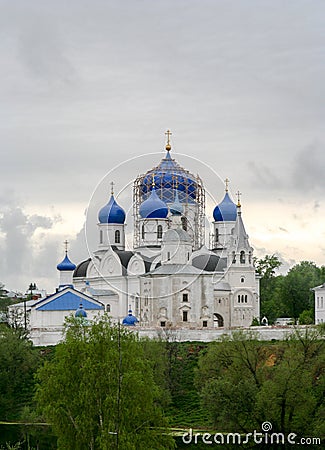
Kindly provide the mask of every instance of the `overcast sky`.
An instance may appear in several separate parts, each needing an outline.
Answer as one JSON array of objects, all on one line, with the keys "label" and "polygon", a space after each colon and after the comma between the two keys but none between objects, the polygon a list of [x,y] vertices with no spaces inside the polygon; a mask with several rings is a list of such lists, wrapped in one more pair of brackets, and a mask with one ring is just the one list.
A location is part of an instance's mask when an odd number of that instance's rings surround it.
[{"label": "overcast sky", "polygon": [[[172,155],[192,172],[199,172],[208,191],[207,220],[211,220],[214,203],[220,201],[224,194],[222,180],[228,176],[232,193],[241,190],[243,218],[257,257],[277,253],[287,268],[302,260],[310,260],[319,265],[325,264],[324,224],[325,156],[325,27],[325,2],[321,0],[170,0],[158,1],[146,0],[0,1],[0,112],[1,159],[0,222],[0,280],[9,289],[25,290],[31,281],[51,292],[58,283],[56,265],[64,256],[63,240],[70,240],[70,258],[76,263],[88,256],[84,230],[87,209],[93,211],[108,201],[110,180],[114,179],[120,202],[127,211],[128,233],[132,232],[131,185],[133,178],[157,164],[164,155],[165,130],[172,129]],[[87,220],[87,238],[91,247],[97,239],[96,212]]]}]

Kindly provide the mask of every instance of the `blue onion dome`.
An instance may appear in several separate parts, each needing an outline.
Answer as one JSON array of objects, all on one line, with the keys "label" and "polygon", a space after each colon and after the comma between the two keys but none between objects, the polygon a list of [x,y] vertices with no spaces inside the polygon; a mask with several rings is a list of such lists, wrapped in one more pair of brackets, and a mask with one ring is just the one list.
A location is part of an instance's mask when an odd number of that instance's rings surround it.
[{"label": "blue onion dome", "polygon": [[152,189],[152,179],[154,178],[156,191],[160,198],[168,204],[174,201],[175,180],[177,179],[178,189],[180,201],[184,203],[193,203],[197,202],[198,192],[203,188],[203,184],[199,177],[191,173],[180,165],[176,160],[172,158],[170,153],[171,147],[169,144],[165,147],[167,151],[165,156],[158,165],[137,178],[136,183],[139,187],[140,194],[142,202],[148,198]]},{"label": "blue onion dome", "polygon": [[231,199],[227,191],[221,203],[216,206],[213,212],[213,216],[215,221],[217,222],[228,221],[236,221],[237,213],[237,209],[236,205]]},{"label": "blue onion dome", "polygon": [[123,319],[122,324],[124,325],[131,326],[135,326],[135,325],[138,321],[138,319],[134,316],[133,316],[131,308],[130,310],[129,308],[128,315]]},{"label": "blue onion dome", "polygon": [[106,223],[111,224],[109,223],[120,224],[124,224],[125,218],[126,217],[125,212],[122,207],[119,206],[116,201],[113,194],[112,194],[110,199],[108,203],[103,207],[100,210],[98,215],[98,219],[100,223]]},{"label": "blue onion dome", "polygon": [[155,187],[153,185],[150,195],[140,206],[139,211],[141,218],[145,218],[164,219],[167,217],[168,212],[168,208],[165,202],[158,197]]},{"label": "blue onion dome", "polygon": [[176,215],[182,215],[183,213],[183,206],[180,201],[179,198],[178,190],[176,190],[174,202],[170,205],[170,210],[171,214]]},{"label": "blue onion dome", "polygon": [[75,315],[76,319],[77,317],[80,318],[85,318],[87,317],[87,313],[86,312],[83,308],[82,302],[81,304],[80,302],[79,308],[76,310]]},{"label": "blue onion dome", "polygon": [[60,262],[57,266],[57,270],[62,271],[73,271],[76,269],[76,265],[75,264],[71,262],[66,253],[65,257],[62,262]]}]

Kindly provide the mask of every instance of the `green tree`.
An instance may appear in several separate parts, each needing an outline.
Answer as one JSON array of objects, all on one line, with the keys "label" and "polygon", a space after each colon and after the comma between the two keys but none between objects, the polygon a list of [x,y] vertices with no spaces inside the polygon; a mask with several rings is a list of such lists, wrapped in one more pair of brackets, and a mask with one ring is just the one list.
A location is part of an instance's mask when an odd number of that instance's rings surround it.
[{"label": "green tree", "polygon": [[34,374],[40,362],[39,353],[33,348],[32,343],[24,338],[14,330],[2,324],[0,330],[0,420],[11,420],[19,418],[21,410],[32,402],[34,386]]},{"label": "green tree", "polygon": [[312,309],[308,310],[304,310],[299,316],[299,324],[302,325],[309,325],[314,323],[314,314]]},{"label": "green tree", "polygon": [[196,378],[196,385],[200,388],[203,405],[207,410],[214,426],[225,430],[234,429],[241,431],[248,432],[251,427],[257,424],[253,412],[253,406],[255,402],[255,398],[261,383],[261,369],[260,365],[262,357],[261,351],[262,345],[257,339],[255,333],[245,333],[240,331],[235,333],[230,337],[224,337],[221,342],[217,342],[210,345],[206,354],[200,358]]},{"label": "green tree", "polygon": [[[300,435],[317,431],[319,424],[318,416],[323,407],[325,383],[324,376],[324,342],[318,330],[305,328],[305,330],[296,329],[294,334],[286,341],[282,345],[281,351],[276,353],[274,363],[266,368],[265,379],[256,399],[256,412],[260,417],[272,422],[273,428],[284,433],[295,432]],[[324,433],[324,425],[321,432]]]},{"label": "green tree", "polygon": [[305,310],[314,309],[314,294],[310,289],[321,283],[321,271],[313,262],[307,261],[302,261],[302,262],[294,266],[288,273],[284,279],[281,288],[280,296],[281,298],[281,303],[285,305],[284,316],[291,317],[298,319],[299,315]]},{"label": "green tree", "polygon": [[322,419],[324,412],[325,379],[324,375],[325,345],[321,328],[307,328],[302,331],[296,329],[293,336],[280,343],[258,342],[253,334],[236,333],[231,337],[210,345],[206,354],[200,357],[198,370],[196,376],[196,383],[200,388],[202,401],[210,416],[215,427],[225,432],[232,431],[252,432],[253,429],[260,429],[260,425],[265,421],[270,421],[277,432],[294,432],[301,435],[312,435],[319,436],[324,433],[324,423]]},{"label": "green tree", "polygon": [[58,437],[58,449],[117,449],[130,450],[154,448],[159,449],[174,448],[174,441],[168,434],[164,433],[166,425],[158,400],[160,395],[158,386],[155,382],[152,364],[146,357],[143,345],[135,334],[123,327],[111,325],[107,317],[102,317],[90,326],[79,320],[71,319],[68,323],[65,341],[57,346],[55,357],[41,368],[38,374],[39,384],[37,394],[38,403],[45,416],[51,423],[54,431]]},{"label": "green tree", "polygon": [[263,258],[259,259],[255,258],[255,265],[257,273],[265,280],[269,280],[275,276],[276,271],[282,264],[277,256],[273,254],[274,255],[267,255]]},{"label": "green tree", "polygon": [[283,276],[279,275],[276,276],[276,271],[282,264],[276,255],[267,255],[263,258],[259,259],[255,259],[256,272],[261,276],[260,285],[261,313],[261,317],[266,316],[268,319],[269,323],[274,323],[277,317],[282,316],[283,305],[280,300],[279,292],[283,280]]}]

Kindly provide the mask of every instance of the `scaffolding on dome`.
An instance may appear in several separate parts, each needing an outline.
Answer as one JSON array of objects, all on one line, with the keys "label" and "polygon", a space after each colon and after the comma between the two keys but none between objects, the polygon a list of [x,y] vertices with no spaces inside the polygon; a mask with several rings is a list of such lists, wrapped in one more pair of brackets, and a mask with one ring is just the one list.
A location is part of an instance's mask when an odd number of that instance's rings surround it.
[{"label": "scaffolding on dome", "polygon": [[188,232],[192,238],[194,250],[199,249],[204,243],[205,234],[204,230],[205,222],[205,191],[201,178],[192,174],[187,170],[181,167],[170,155],[168,150],[166,155],[157,166],[136,178],[133,185],[133,205],[134,227],[134,248],[138,248],[140,244],[140,222],[141,218],[139,212],[141,203],[149,197],[154,183],[157,195],[169,206],[175,201],[175,191],[177,188],[179,200],[183,206],[183,217],[187,218],[183,222],[183,226]]}]

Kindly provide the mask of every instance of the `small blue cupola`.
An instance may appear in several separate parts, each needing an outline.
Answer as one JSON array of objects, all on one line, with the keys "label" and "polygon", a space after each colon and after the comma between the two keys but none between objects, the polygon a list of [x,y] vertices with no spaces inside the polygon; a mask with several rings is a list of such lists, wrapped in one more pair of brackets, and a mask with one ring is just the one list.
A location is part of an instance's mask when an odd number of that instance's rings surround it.
[{"label": "small blue cupola", "polygon": [[73,286],[73,280],[72,282],[73,274],[74,270],[76,269],[76,265],[72,262],[71,261],[68,256],[68,242],[67,240],[64,242],[65,246],[65,256],[63,260],[57,265],[57,269],[59,272],[59,289],[61,289],[68,286]]},{"label": "small blue cupola", "polygon": [[168,208],[165,202],[160,199],[157,194],[155,188],[154,179],[153,175],[153,182],[152,189],[150,195],[140,206],[139,211],[141,218],[146,219],[165,219],[168,214]]},{"label": "small blue cupola", "polygon": [[68,259],[67,251],[65,257],[57,266],[57,270],[61,272],[62,271],[73,271],[76,269],[76,265],[70,261],[69,257]]},{"label": "small blue cupola", "polygon": [[215,222],[222,222],[231,221],[235,222],[237,217],[237,210],[236,205],[231,199],[228,193],[228,191],[226,191],[226,193],[221,203],[218,204],[215,208],[213,212],[213,215]]},{"label": "small blue cupola", "polygon": [[175,196],[174,201],[170,206],[170,211],[172,215],[182,215],[183,213],[183,206],[179,199],[178,191],[176,188],[175,192]]},{"label": "small blue cupola", "polygon": [[112,182],[112,187],[110,200],[105,206],[101,208],[98,214],[98,219],[101,224],[124,224],[126,215],[122,207],[118,205],[114,197],[113,186]]},{"label": "small blue cupola", "polygon": [[129,308],[128,315],[123,319],[122,324],[128,326],[135,326],[135,325],[138,321],[138,319],[132,314],[132,310],[130,309]]},{"label": "small blue cupola", "polygon": [[79,308],[76,310],[75,315],[76,318],[87,318],[87,314],[84,308],[83,307],[82,302],[80,302]]}]

